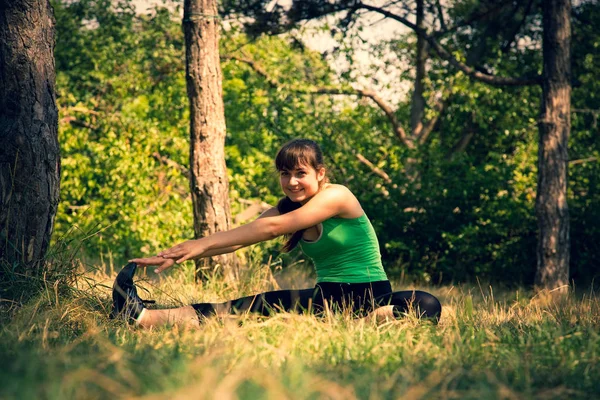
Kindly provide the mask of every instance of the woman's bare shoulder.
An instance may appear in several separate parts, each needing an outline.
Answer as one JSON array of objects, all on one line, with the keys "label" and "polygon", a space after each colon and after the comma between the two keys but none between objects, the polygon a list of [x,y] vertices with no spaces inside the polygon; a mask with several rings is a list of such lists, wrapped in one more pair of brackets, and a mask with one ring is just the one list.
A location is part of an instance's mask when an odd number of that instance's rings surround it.
[{"label": "woman's bare shoulder", "polygon": [[340,184],[333,184],[329,183],[324,189],[327,190],[331,190],[336,192],[342,195],[346,195],[350,196],[355,197],[351,190],[345,186]]},{"label": "woman's bare shoulder", "polygon": [[350,192],[350,191],[346,186],[339,184],[331,183],[327,183],[324,187],[324,189],[331,190],[336,190]]},{"label": "woman's bare shoulder", "polygon": [[344,207],[344,211],[339,214],[338,217],[345,218],[356,218],[362,215],[364,212],[356,196],[352,193],[350,189],[343,185],[339,184],[329,184],[324,190],[330,190],[334,192],[340,199],[343,203]]}]

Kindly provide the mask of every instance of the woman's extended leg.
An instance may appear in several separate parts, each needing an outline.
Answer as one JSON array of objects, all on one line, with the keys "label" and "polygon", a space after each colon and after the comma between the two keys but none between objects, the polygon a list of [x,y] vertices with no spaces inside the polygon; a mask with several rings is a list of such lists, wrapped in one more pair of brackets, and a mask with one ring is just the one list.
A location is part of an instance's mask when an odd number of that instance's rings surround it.
[{"label": "woman's extended leg", "polygon": [[113,286],[113,308],[110,317],[117,318],[122,318],[131,323],[136,323],[143,327],[149,327],[170,324],[198,327],[202,318],[218,315],[227,315],[251,312],[266,315],[279,311],[300,312],[317,307],[322,304],[315,288],[299,290],[284,290],[267,292],[252,296],[248,296],[222,303],[205,303],[171,309],[155,310],[150,310],[144,307],[145,301],[138,296],[136,287],[133,281],[133,277],[137,268],[136,263],[129,263],[118,274]]},{"label": "woman's extended leg", "polygon": [[[233,315],[248,312],[256,313],[267,316],[274,312],[282,311],[291,312],[301,312],[315,307],[313,301],[314,289],[273,291],[245,297],[222,303],[204,303],[181,307],[168,309],[151,310],[144,307],[144,301],[140,299],[132,279],[128,277],[127,280],[117,279],[113,288],[113,310],[111,314],[113,318],[122,318],[131,323],[135,323],[145,328],[164,325],[175,325],[191,327],[200,327],[200,321],[205,318],[217,315]],[[122,273],[118,278],[122,278],[126,271]],[[318,299],[315,304],[318,309],[319,303]],[[132,276],[131,272],[126,275]]]},{"label": "woman's extended leg", "polygon": [[302,312],[308,310],[321,303],[317,299],[315,288],[309,289],[272,291],[240,298],[222,303],[209,303],[193,304],[192,307],[200,318],[218,315],[229,315],[247,312],[257,313],[261,315],[268,316],[275,312]]},{"label": "woman's extended leg", "polygon": [[139,325],[145,328],[164,325],[177,325],[198,328],[202,319],[218,315],[234,315],[246,312],[256,313],[267,316],[274,312],[282,311],[289,312],[301,312],[311,308],[314,289],[306,289],[302,290],[284,290],[267,292],[252,296],[248,296],[222,303],[203,303],[172,309],[153,310],[145,309],[136,320]]}]

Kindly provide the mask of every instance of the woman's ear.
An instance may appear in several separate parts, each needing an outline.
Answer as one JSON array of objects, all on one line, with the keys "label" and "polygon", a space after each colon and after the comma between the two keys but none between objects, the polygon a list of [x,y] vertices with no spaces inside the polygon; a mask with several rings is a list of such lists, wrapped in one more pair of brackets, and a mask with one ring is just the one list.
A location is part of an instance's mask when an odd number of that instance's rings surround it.
[{"label": "woman's ear", "polygon": [[317,172],[317,178],[320,183],[325,177],[326,171],[327,170],[323,167],[321,167]]}]

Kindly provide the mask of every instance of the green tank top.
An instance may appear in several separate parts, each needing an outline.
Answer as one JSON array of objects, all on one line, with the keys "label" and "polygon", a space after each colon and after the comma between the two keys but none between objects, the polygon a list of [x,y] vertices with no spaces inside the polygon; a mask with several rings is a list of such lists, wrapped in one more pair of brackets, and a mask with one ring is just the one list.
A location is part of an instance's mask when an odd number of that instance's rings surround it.
[{"label": "green tank top", "polygon": [[322,231],[318,240],[311,242],[300,239],[299,244],[304,254],[311,258],[315,266],[317,274],[317,282],[362,283],[386,280],[388,279],[382,265],[378,240],[368,217],[364,214],[360,217],[351,219],[337,218],[332,218],[322,222]]}]

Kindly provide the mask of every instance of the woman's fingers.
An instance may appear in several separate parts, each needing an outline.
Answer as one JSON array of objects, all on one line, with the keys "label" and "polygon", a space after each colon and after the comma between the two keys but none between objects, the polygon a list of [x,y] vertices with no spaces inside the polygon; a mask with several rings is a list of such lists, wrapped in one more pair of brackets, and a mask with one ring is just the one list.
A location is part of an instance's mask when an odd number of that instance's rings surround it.
[{"label": "woman's fingers", "polygon": [[176,245],[163,251],[157,254],[160,256],[168,256],[168,257],[172,256],[176,254],[180,254],[183,251],[185,251],[186,245],[190,241],[188,241]]},{"label": "woman's fingers", "polygon": [[[156,256],[143,259],[136,259],[131,261],[142,260],[142,265],[159,265],[155,270],[155,272],[159,273],[172,266],[175,262],[179,264],[195,257],[201,254],[202,251],[198,252],[195,245],[195,241],[192,240],[181,243],[166,250],[159,252]],[[151,263],[146,262],[151,259]]]},{"label": "woman's fingers", "polygon": [[159,253],[158,256],[177,260],[177,263],[180,263],[189,259],[195,256],[194,249],[194,241],[188,241],[183,243],[179,244]]},{"label": "woman's fingers", "polygon": [[139,266],[143,267],[161,264],[164,260],[164,258],[156,256],[152,256],[154,257],[136,258],[129,260],[129,262],[134,262]]},{"label": "woman's fingers", "polygon": [[175,258],[181,256],[183,252],[183,250],[180,246],[176,246],[174,247],[166,250],[159,253],[158,252],[158,256],[168,258]]},{"label": "woman's fingers", "polygon": [[154,257],[137,258],[129,260],[131,262],[135,262],[139,267],[158,266],[155,270],[156,273],[160,273],[174,265],[175,261],[173,259],[157,256],[152,256]]},{"label": "woman's fingers", "polygon": [[162,272],[173,265],[175,263],[174,260],[170,259],[163,259],[163,263],[157,268],[155,270],[156,273],[160,273]]},{"label": "woman's fingers", "polygon": [[181,258],[176,261],[178,263],[176,264],[181,264],[183,262],[188,260],[189,258],[189,256],[185,256]]}]

